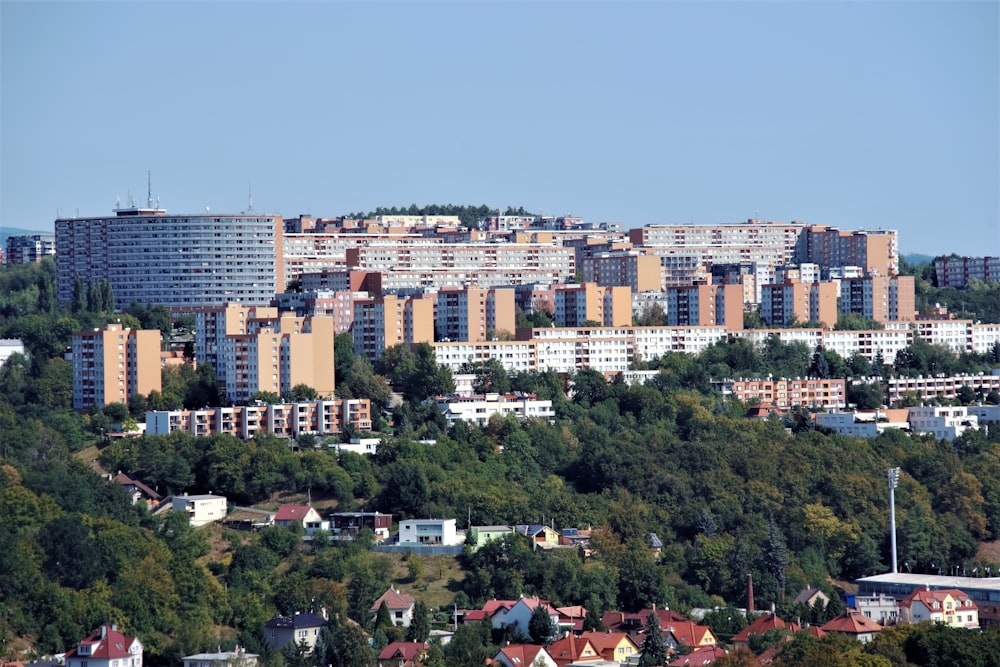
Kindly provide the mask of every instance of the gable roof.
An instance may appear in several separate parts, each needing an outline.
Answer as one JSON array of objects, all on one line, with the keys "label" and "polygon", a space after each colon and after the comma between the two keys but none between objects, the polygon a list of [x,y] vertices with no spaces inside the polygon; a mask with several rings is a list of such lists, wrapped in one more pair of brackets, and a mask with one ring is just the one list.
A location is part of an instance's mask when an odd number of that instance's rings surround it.
[{"label": "gable roof", "polygon": [[795,632],[800,628],[797,624],[785,621],[771,612],[767,612],[758,617],[748,626],[744,628],[732,638],[732,643],[744,643],[749,642],[751,635],[761,635],[771,630],[787,630],[790,632]]},{"label": "gable roof", "polygon": [[794,603],[801,603],[810,605],[817,596],[823,596],[828,602],[829,598],[822,590],[815,588],[806,588],[799,593],[794,600]]},{"label": "gable roof", "polygon": [[938,606],[935,610],[944,611],[944,602],[949,595],[958,605],[957,609],[973,609],[977,608],[975,602],[964,592],[958,589],[946,589],[936,590],[916,589],[899,602],[900,607],[910,608],[914,601],[918,601],[930,610],[934,611],[933,603],[937,602]]},{"label": "gable roof", "polygon": [[589,640],[577,637],[571,633],[568,636],[554,642],[548,647],[548,654],[560,665],[566,665],[579,659],[588,657],[599,658],[599,654]]},{"label": "gable roof", "polygon": [[511,664],[529,667],[533,663],[540,653],[544,651],[544,647],[533,644],[511,644],[504,647],[500,650],[500,654],[506,657]]},{"label": "gable roof", "polygon": [[664,629],[672,634],[677,642],[685,646],[694,647],[701,646],[707,642],[713,644],[717,643],[714,634],[708,626],[704,626],[698,625],[691,621],[687,620],[683,621],[671,621]]},{"label": "gable roof", "polygon": [[412,661],[428,650],[430,644],[423,642],[390,642],[378,655],[378,660],[384,660],[399,659]]},{"label": "gable roof", "polygon": [[303,521],[311,511],[316,511],[309,505],[282,505],[275,516],[275,521]]},{"label": "gable roof", "polygon": [[318,627],[324,627],[328,624],[324,618],[310,612],[301,613],[297,612],[293,615],[289,616],[276,616],[264,623],[264,627],[268,629],[294,629]]},{"label": "gable roof", "polygon": [[134,479],[119,471],[113,480],[124,487],[132,486],[148,498],[155,501],[161,499],[161,495],[157,492],[138,480]]},{"label": "gable roof", "polygon": [[856,610],[850,609],[820,627],[824,632],[835,632],[847,634],[857,635],[881,631],[882,627],[877,623]]},{"label": "gable roof", "polygon": [[371,608],[372,611],[377,611],[384,601],[389,610],[403,610],[411,608],[415,603],[415,598],[410,595],[402,593],[391,587],[375,601]]},{"label": "gable roof", "polygon": [[102,625],[99,629],[80,642],[76,646],[66,653],[66,658],[78,656],[79,648],[85,646],[89,647],[88,658],[103,659],[117,659],[130,657],[129,649],[138,641],[135,637],[127,636],[117,630],[116,626]]},{"label": "gable roof", "polygon": [[463,622],[469,623],[483,620],[487,618],[491,618],[498,613],[509,611],[517,602],[517,600],[498,600],[494,599],[486,602],[481,609],[469,611],[463,618]]},{"label": "gable roof", "polygon": [[669,667],[685,667],[710,664],[719,658],[729,653],[727,651],[718,646],[704,646],[696,649],[689,654],[683,655],[668,663]]},{"label": "gable roof", "polygon": [[639,649],[639,645],[625,632],[607,632],[591,631],[581,633],[580,637],[591,642],[597,652],[603,655],[607,651],[613,651],[617,649],[623,641],[632,644],[637,653]]}]

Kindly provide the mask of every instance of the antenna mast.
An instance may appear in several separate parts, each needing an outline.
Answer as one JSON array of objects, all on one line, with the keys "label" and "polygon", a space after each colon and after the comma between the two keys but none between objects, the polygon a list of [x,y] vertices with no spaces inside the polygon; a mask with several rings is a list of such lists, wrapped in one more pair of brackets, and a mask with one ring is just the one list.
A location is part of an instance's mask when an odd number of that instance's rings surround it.
[{"label": "antenna mast", "polygon": [[151,170],[147,170],[147,208],[153,208],[153,201],[151,191]]}]

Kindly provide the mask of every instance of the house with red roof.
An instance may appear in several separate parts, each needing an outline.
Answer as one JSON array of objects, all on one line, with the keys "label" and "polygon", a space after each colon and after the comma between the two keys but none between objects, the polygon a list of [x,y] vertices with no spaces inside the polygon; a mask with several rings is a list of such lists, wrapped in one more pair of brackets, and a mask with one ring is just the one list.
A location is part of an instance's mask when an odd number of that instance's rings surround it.
[{"label": "house with red roof", "polygon": [[543,646],[532,644],[510,644],[503,647],[493,659],[495,664],[507,667],[559,667]]},{"label": "house with red roof", "polygon": [[498,600],[494,599],[486,602],[482,609],[469,611],[463,618],[463,623],[469,624],[489,620],[493,629],[502,629],[506,624],[506,617],[507,613],[517,602],[517,600]]},{"label": "house with red roof", "polygon": [[601,656],[590,641],[569,633],[567,636],[554,642],[548,646],[547,651],[558,667],[565,667],[570,664],[603,661]]},{"label": "house with red roof", "polygon": [[390,642],[379,654],[377,660],[378,667],[420,667],[422,661],[426,659],[429,644],[425,642]]},{"label": "house with red roof", "polygon": [[391,586],[387,591],[380,596],[372,605],[371,610],[373,616],[378,613],[380,607],[384,602],[394,625],[408,627],[412,621],[415,602],[414,597],[408,594],[402,593]]},{"label": "house with red roof", "polygon": [[591,631],[580,634],[580,638],[589,640],[603,659],[624,664],[628,659],[641,653],[640,646],[626,632],[605,632]]},{"label": "house with red roof", "polygon": [[143,644],[138,638],[125,635],[119,631],[117,625],[102,625],[98,630],[81,641],[65,654],[65,667],[113,667],[143,667]]},{"label": "house with red roof", "polygon": [[855,638],[864,644],[872,641],[878,632],[883,629],[881,625],[854,609],[848,609],[843,613],[821,626],[821,630],[828,633],[835,633],[844,634]]},{"label": "house with red roof", "polygon": [[511,633],[512,637],[522,634],[528,637],[530,620],[536,608],[540,607],[544,609],[550,618],[553,627],[558,627],[560,616],[559,612],[547,601],[537,597],[527,598],[522,597],[506,612],[504,624]]},{"label": "house with red roof", "polygon": [[798,624],[785,621],[772,612],[767,612],[754,619],[752,623],[743,629],[733,637],[732,642],[735,648],[750,648],[750,638],[755,635],[759,636],[773,630],[784,630],[791,634],[798,631],[800,627]]},{"label": "house with red roof", "polygon": [[979,628],[979,617],[977,605],[966,593],[958,589],[944,589],[940,590],[918,589],[913,591],[899,602],[901,621],[907,623],[918,623],[924,621],[930,621],[958,628]]},{"label": "house with red roof", "polygon": [[157,492],[140,481],[131,477],[120,471],[111,480],[122,486],[128,495],[133,505],[143,502],[147,507],[151,508],[163,500],[162,496]]},{"label": "house with red roof", "polygon": [[690,653],[685,655],[681,655],[668,663],[669,667],[691,667],[711,664],[716,660],[723,656],[728,655],[727,651],[718,646],[712,645],[698,647]]},{"label": "house with red roof", "polygon": [[318,524],[322,522],[320,514],[310,505],[297,505],[287,504],[280,507],[274,518],[275,525],[281,527],[301,526],[305,530],[308,523]]}]

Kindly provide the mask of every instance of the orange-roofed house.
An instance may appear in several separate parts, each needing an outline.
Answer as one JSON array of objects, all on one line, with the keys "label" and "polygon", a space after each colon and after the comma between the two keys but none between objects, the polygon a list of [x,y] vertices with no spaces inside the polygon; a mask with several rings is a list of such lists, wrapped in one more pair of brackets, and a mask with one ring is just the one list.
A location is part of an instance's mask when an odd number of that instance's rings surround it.
[{"label": "orange-roofed house", "polygon": [[549,617],[553,627],[558,627],[560,616],[559,612],[546,600],[535,597],[531,598],[520,598],[507,612],[503,623],[515,636],[519,633],[529,636],[528,630],[531,618],[536,608],[541,607],[545,610]]},{"label": "orange-roofed house", "polygon": [[415,602],[414,596],[402,593],[391,586],[387,591],[374,602],[371,609],[373,615],[377,614],[380,607],[384,602],[386,606],[393,624],[397,626],[408,627],[412,621]]},{"label": "orange-roofed house", "polygon": [[918,623],[924,621],[930,621],[957,628],[979,628],[979,617],[977,604],[965,593],[957,589],[931,590],[919,589],[913,591],[899,602],[901,621],[907,623]]},{"label": "orange-roofed house", "polygon": [[798,624],[784,621],[773,613],[767,612],[756,618],[751,624],[744,628],[732,638],[732,642],[735,648],[749,648],[750,640],[751,636],[758,635],[762,635],[769,631],[776,630],[786,630],[790,633],[798,632],[799,628]]},{"label": "orange-roofed house", "polygon": [[877,633],[883,629],[881,625],[853,609],[849,609],[840,615],[824,624],[821,629],[828,633],[837,633],[854,637],[864,644],[872,641]]},{"label": "orange-roofed house", "polygon": [[[711,629],[707,626],[698,625],[691,621],[673,621],[663,627],[664,631],[673,637],[677,644],[693,648],[697,648],[707,646],[713,646],[717,644],[717,639]],[[668,638],[668,644],[671,642]]]},{"label": "orange-roofed house", "polygon": [[564,667],[571,664],[602,661],[603,659],[590,641],[569,633],[567,636],[552,643],[547,649],[549,654],[559,667]]},{"label": "orange-roofed house", "polygon": [[624,664],[626,660],[633,656],[640,655],[640,646],[626,632],[593,632],[583,632],[579,637],[589,640],[603,659]]},{"label": "orange-roofed house", "polygon": [[704,646],[697,648],[689,654],[679,656],[667,664],[671,667],[692,667],[710,664],[721,657],[727,655],[727,651],[718,646]]},{"label": "orange-roofed house", "polygon": [[426,658],[429,644],[425,642],[391,642],[378,654],[378,667],[419,667]]},{"label": "orange-roofed house", "polygon": [[532,644],[511,644],[502,648],[494,658],[494,663],[506,667],[559,667],[543,646]]}]

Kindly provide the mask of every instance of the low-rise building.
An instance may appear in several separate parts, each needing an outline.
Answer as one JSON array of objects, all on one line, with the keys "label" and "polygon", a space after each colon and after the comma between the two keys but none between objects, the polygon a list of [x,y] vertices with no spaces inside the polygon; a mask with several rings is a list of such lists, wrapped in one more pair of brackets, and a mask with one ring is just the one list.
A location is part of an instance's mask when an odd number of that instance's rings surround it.
[{"label": "low-rise building", "polygon": [[962,374],[951,376],[940,374],[935,376],[897,377],[891,377],[885,380],[886,390],[885,396],[887,402],[899,401],[911,394],[920,400],[925,400],[934,398],[951,399],[956,398],[959,389],[965,386],[984,396],[991,391],[1000,391],[1000,368],[991,374]]},{"label": "low-rise building", "polygon": [[887,429],[896,429],[905,430],[909,429],[908,410],[904,409],[889,409],[887,410],[861,411],[857,410],[845,411],[821,412],[814,415],[815,424],[833,431],[839,434],[853,437],[874,438]]},{"label": "low-rise building", "polygon": [[956,589],[930,590],[926,588],[914,590],[899,602],[901,621],[908,623],[917,623],[925,621],[939,623],[956,628],[979,628],[978,606],[964,591]]},{"label": "low-rise building", "polygon": [[388,538],[392,522],[392,515],[378,512],[337,512],[330,515],[330,530],[334,537],[341,539],[355,539],[361,530],[373,530],[377,542]]},{"label": "low-rise building", "polygon": [[969,413],[967,408],[963,406],[922,406],[909,409],[909,420],[911,429],[915,432],[930,434],[939,440],[943,439],[951,441],[961,435],[968,429],[978,430],[978,421],[975,415]]},{"label": "low-rise building", "polygon": [[189,518],[189,522],[192,527],[199,527],[209,523],[222,520],[226,516],[227,510],[227,497],[210,494],[192,495],[174,496],[172,500],[172,510],[176,512],[185,512]]},{"label": "low-rise building", "polygon": [[108,625],[104,624],[96,631],[78,643],[66,653],[64,660],[65,667],[142,667],[144,646],[138,638],[121,633],[116,624]]},{"label": "low-rise building", "polygon": [[374,618],[382,605],[385,604],[391,620],[394,625],[404,627],[409,627],[413,619],[413,612],[415,604],[415,598],[408,594],[402,593],[397,589],[391,587],[373,603],[370,610]]},{"label": "low-rise building", "polygon": [[770,378],[746,379],[716,381],[712,384],[725,395],[731,395],[745,403],[755,400],[773,403],[778,408],[785,409],[801,406],[831,408],[841,408],[846,406],[846,380],[842,378]]},{"label": "low-rise building", "polygon": [[522,420],[534,417],[550,420],[554,419],[555,414],[550,400],[538,400],[536,395],[519,392],[505,394],[490,393],[483,395],[464,396],[452,395],[436,397],[437,409],[443,414],[449,426],[459,421],[471,422],[484,427],[494,415],[513,415]]},{"label": "low-rise building", "polygon": [[232,651],[222,651],[211,653],[203,653],[186,656],[182,658],[183,667],[256,667],[259,662],[258,654],[248,653],[241,646]]},{"label": "low-rise building", "polygon": [[456,519],[412,519],[401,521],[399,525],[399,545],[452,546],[461,544],[464,537],[459,538],[456,527]]},{"label": "low-rise building", "polygon": [[224,407],[212,407],[195,410],[151,411],[146,413],[146,435],[166,435],[175,431],[184,431],[203,437],[223,433],[245,440],[251,438],[259,431],[270,432],[280,437],[297,438],[302,435],[336,435],[341,433],[345,425],[350,424],[356,431],[370,431],[372,426],[371,419],[371,405],[369,399],[334,399],[316,401]]}]

